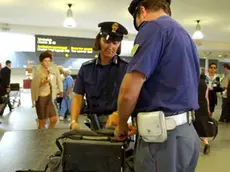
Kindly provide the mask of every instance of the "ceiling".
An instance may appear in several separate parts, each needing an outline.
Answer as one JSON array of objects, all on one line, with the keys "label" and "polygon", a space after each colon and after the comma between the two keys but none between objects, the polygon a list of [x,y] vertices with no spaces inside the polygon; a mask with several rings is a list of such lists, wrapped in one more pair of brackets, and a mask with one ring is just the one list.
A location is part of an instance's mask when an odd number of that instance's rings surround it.
[{"label": "ceiling", "polygon": [[[56,0],[0,0],[0,24],[5,24],[14,25],[39,27],[39,29],[51,28],[56,29],[65,29],[68,31],[63,25],[68,8],[67,4],[72,3],[73,4],[72,8],[75,19],[77,23],[77,27],[70,30],[72,31],[77,30],[98,31],[98,23],[105,21],[117,21],[127,27],[130,34],[129,38],[133,39],[133,37],[136,32],[133,26],[133,21],[132,16],[128,13],[127,9],[131,1],[132,0]],[[214,51],[210,51],[200,50],[200,56],[203,57],[225,59],[230,57],[230,20],[228,16],[230,16],[230,12],[229,8],[230,4],[230,0],[221,0],[221,4],[217,1],[203,0],[172,0],[172,6],[173,18],[177,20],[191,35],[195,32],[196,20],[201,20],[202,31],[204,34],[204,46],[210,41],[215,43],[211,46]],[[218,43],[227,43],[229,46],[224,51],[220,51],[222,44]],[[216,45],[220,48],[218,50]],[[222,54],[222,57],[218,56]]]},{"label": "ceiling", "polygon": [[[76,29],[84,29],[98,31],[97,24],[102,21],[115,20],[126,26],[128,28],[129,32],[135,34],[136,32],[133,27],[132,19],[127,10],[129,4],[131,0],[60,0],[0,0],[0,23],[35,26],[52,27],[60,28],[63,27],[63,22],[66,16],[67,6],[68,3],[73,3],[73,7],[74,17],[78,25]],[[221,0],[221,4],[217,1],[203,0],[172,0],[172,7],[173,17],[188,30],[191,34],[194,32],[197,19],[201,20],[202,31],[205,35],[205,40],[212,41],[230,42],[230,19],[229,21],[230,12],[229,8],[230,4],[230,0]]]}]

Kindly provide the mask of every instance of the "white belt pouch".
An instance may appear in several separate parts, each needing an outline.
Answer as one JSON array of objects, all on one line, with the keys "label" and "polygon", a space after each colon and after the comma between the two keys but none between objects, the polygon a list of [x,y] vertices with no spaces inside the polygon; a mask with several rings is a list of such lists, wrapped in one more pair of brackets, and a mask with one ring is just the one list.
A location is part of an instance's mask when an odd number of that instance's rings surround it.
[{"label": "white belt pouch", "polygon": [[[161,111],[158,111],[154,112],[140,112],[137,117],[138,129],[139,134],[141,137],[145,142],[158,143],[162,143],[166,141],[167,139],[167,130],[171,130],[175,129],[177,125],[175,121],[172,119],[166,119],[164,113]],[[167,126],[166,124],[167,121]]]}]

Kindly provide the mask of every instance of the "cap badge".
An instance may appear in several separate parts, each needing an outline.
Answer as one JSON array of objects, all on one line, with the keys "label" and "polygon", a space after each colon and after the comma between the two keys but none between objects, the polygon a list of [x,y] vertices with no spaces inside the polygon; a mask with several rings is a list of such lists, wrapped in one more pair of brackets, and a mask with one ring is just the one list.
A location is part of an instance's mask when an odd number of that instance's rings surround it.
[{"label": "cap badge", "polygon": [[114,23],[112,26],[112,32],[116,33],[116,31],[117,31],[119,27],[118,23]]}]

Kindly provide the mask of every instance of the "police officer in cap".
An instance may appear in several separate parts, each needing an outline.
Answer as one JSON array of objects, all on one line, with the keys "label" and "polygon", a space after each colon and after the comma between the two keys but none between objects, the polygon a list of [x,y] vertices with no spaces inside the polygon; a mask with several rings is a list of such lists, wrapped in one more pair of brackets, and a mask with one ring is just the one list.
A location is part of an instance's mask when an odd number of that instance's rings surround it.
[{"label": "police officer in cap", "polygon": [[75,96],[74,94],[72,102],[71,123],[71,128],[75,129],[79,128],[78,121],[79,116],[83,102],[84,94],[86,97],[87,107],[85,113],[90,114],[96,114],[99,118],[102,125],[104,126],[109,115],[117,110],[117,99],[121,82],[126,72],[127,66],[128,63],[120,58],[119,55],[121,51],[121,41],[123,40],[123,36],[129,34],[126,28],[120,24],[116,22],[103,22],[98,25],[101,29],[95,40],[95,46],[93,50],[100,51],[98,58],[89,61],[83,64],[79,71],[74,90]]},{"label": "police officer in cap", "polygon": [[195,44],[185,29],[171,18],[170,0],[133,0],[128,10],[134,18],[134,25],[138,32],[132,52],[133,57],[128,66],[127,73],[124,77],[119,94],[118,109],[119,122],[115,132],[117,139],[122,140],[126,139],[128,131],[127,121],[131,113],[136,114],[137,118],[138,135],[135,158],[135,172],[194,172],[197,164],[199,153],[199,146],[200,144],[198,136],[191,122],[191,111],[198,109],[199,58]]}]

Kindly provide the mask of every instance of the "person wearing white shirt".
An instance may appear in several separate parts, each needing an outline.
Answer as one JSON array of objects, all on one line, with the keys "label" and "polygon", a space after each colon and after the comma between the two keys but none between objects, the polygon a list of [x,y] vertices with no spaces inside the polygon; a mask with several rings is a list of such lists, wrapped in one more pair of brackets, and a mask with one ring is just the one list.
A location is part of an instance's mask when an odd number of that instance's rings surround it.
[{"label": "person wearing white shirt", "polygon": [[217,64],[213,63],[212,63],[210,64],[209,65],[208,74],[206,74],[206,78],[205,80],[208,86],[209,92],[209,106],[211,114],[209,115],[212,115],[215,109],[215,107],[217,104],[217,95],[216,93],[220,91],[220,79],[216,74],[217,68]]}]

